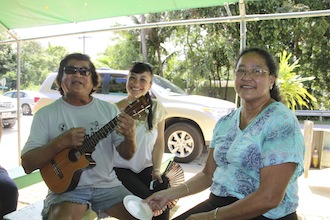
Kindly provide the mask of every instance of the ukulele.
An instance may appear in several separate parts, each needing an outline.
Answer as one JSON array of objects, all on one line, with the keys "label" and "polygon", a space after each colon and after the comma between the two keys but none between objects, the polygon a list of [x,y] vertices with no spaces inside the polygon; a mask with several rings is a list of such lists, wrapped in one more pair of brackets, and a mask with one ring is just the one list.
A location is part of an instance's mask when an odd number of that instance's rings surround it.
[{"label": "ukulele", "polygon": [[[117,116],[100,129],[89,137],[84,140],[83,145],[78,148],[70,149],[65,149],[60,152],[53,158],[43,167],[39,170],[44,181],[50,190],[56,193],[61,193],[70,191],[75,189],[78,184],[81,174],[85,169],[91,168],[95,166],[96,162],[92,159],[91,155],[95,148],[98,142],[104,138],[110,133],[114,130],[118,120],[118,117]],[[147,109],[150,105],[151,100],[145,96],[142,96],[136,100],[125,108],[124,112],[130,116],[134,116]]]}]

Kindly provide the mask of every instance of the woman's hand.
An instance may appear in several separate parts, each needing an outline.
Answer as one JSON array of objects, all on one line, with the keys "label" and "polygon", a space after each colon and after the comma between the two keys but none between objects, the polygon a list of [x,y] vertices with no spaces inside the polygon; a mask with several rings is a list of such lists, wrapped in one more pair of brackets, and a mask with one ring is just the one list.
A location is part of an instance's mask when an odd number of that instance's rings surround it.
[{"label": "woman's hand", "polygon": [[153,170],[151,176],[152,174],[152,180],[156,180],[161,183],[163,183],[162,176],[162,175],[159,169],[155,169]]},{"label": "woman's hand", "polygon": [[157,215],[157,211],[161,211],[160,214],[162,213],[162,209],[163,211],[165,207],[166,209],[167,202],[168,204],[171,200],[167,197],[168,193],[167,190],[162,190],[157,192],[152,194],[152,195],[147,198],[143,200],[144,202],[148,203],[149,207],[153,210],[155,216]]}]

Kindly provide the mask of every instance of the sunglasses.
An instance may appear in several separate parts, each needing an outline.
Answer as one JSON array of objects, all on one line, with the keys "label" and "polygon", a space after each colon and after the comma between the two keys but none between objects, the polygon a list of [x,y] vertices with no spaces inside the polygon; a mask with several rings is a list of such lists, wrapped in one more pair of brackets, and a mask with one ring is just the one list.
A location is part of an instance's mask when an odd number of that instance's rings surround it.
[{"label": "sunglasses", "polygon": [[76,72],[80,72],[78,73],[82,76],[89,76],[90,74],[90,69],[88,69],[81,67],[66,66],[65,68],[64,66],[64,72],[67,74],[72,75],[76,73]]}]

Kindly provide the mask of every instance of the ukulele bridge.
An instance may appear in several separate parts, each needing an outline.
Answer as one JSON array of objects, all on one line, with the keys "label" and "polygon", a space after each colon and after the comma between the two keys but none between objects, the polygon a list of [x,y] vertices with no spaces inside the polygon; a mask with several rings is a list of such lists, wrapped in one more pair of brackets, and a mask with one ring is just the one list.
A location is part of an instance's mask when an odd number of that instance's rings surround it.
[{"label": "ukulele bridge", "polygon": [[54,161],[56,160],[51,160],[50,162],[52,166],[53,170],[58,177],[62,179],[64,177],[63,173],[62,173],[57,165],[58,164]]}]

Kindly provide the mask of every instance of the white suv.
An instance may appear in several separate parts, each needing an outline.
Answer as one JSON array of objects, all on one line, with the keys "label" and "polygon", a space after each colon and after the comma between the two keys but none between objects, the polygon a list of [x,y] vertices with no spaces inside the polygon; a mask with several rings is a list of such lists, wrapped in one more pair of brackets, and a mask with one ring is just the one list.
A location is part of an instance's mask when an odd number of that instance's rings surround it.
[{"label": "white suv", "polygon": [[[158,99],[164,106],[167,112],[165,127],[165,151],[176,155],[175,161],[186,163],[192,161],[200,155],[205,146],[209,144],[213,134],[213,130],[216,123],[221,117],[226,115],[235,109],[235,104],[231,102],[219,99],[195,95],[189,95],[180,88],[169,81],[155,74],[153,80],[153,84],[151,90],[152,97]],[[127,96],[125,87],[128,71],[108,69],[98,69],[97,71],[101,77],[101,84],[99,88],[92,96],[111,102],[117,102]],[[52,72],[46,79],[41,86],[39,91],[42,96],[35,105],[33,112],[50,103],[61,96],[55,83],[57,72]]]}]

